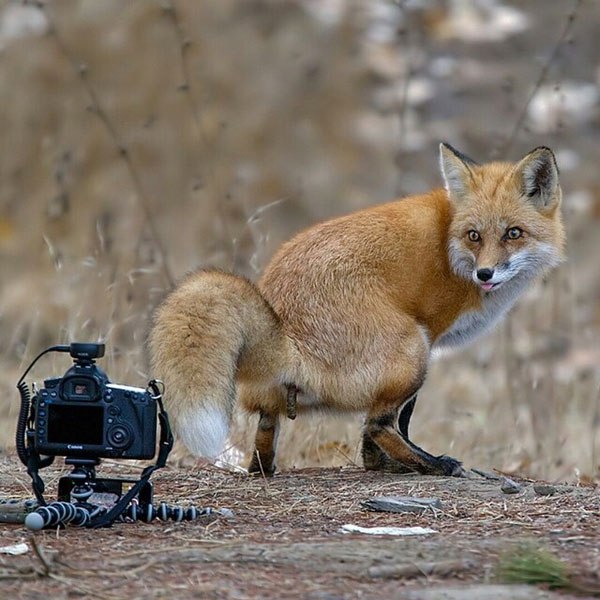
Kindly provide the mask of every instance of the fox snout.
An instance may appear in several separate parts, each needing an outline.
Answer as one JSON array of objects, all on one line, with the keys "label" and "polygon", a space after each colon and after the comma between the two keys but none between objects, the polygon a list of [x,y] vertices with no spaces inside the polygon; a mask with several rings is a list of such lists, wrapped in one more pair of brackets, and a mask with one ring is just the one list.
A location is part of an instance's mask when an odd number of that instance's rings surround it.
[{"label": "fox snout", "polygon": [[481,269],[477,269],[476,274],[477,278],[482,282],[486,282],[492,278],[494,274],[494,269],[486,268],[479,268]]},{"label": "fox snout", "polygon": [[483,291],[488,292],[516,277],[525,274],[529,277],[534,277],[542,270],[540,262],[545,263],[547,259],[541,251],[537,253],[531,249],[525,249],[509,257],[505,257],[497,262],[487,262],[486,266],[482,266],[480,262],[476,261],[473,267],[471,278]]},{"label": "fox snout", "polygon": [[482,267],[475,265],[472,276],[473,281],[479,285],[485,292],[490,291],[506,280],[506,270],[502,266]]}]

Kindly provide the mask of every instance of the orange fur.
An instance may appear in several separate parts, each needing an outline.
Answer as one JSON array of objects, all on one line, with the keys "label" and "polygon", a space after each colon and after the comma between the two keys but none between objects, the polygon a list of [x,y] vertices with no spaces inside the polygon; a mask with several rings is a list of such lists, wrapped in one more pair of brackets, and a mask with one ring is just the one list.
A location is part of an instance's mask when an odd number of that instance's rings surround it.
[{"label": "orange fur", "polygon": [[373,207],[311,227],[280,247],[257,286],[229,274],[204,270],[187,278],[158,310],[149,341],[154,375],[165,380],[169,410],[174,416],[175,428],[193,451],[215,455],[217,446],[206,452],[197,436],[208,436],[210,445],[222,440],[237,388],[240,403],[248,410],[261,413],[255,455],[249,470],[273,473],[279,415],[286,414],[286,387],[298,387],[297,412],[317,409],[366,412],[364,455],[366,468],[384,468],[396,471],[417,470],[427,473],[461,474],[460,463],[448,457],[433,457],[410,442],[407,431],[417,392],[424,379],[432,348],[465,342],[487,329],[506,312],[529,282],[563,259],[564,234],[560,213],[561,194],[553,154],[546,148],[537,148],[516,165],[507,163],[477,165],[447,145],[441,145],[440,157],[446,188]]}]

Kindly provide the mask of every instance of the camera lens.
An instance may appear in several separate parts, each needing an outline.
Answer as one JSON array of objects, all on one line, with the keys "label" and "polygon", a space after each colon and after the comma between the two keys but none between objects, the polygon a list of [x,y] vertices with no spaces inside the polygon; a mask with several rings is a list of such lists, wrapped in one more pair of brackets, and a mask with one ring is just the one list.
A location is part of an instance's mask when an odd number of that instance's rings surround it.
[{"label": "camera lens", "polygon": [[107,441],[115,448],[120,449],[124,449],[130,446],[132,442],[132,438],[131,433],[128,427],[122,424],[118,424],[111,428],[107,433]]}]

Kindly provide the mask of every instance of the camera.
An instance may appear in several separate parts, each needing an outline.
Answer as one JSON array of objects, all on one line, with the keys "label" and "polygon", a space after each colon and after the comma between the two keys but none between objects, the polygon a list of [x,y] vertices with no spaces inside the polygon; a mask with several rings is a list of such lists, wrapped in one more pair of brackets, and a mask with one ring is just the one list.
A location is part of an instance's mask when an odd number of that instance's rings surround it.
[{"label": "camera", "polygon": [[[39,508],[26,516],[25,523],[29,529],[34,530],[71,523],[91,528],[108,527],[118,520],[143,518],[149,521],[156,516],[178,520],[195,518],[196,509],[184,512],[161,504],[160,511],[152,505],[153,486],[149,479],[154,471],[165,466],[174,441],[167,413],[162,400],[164,385],[160,380],[151,379],[145,389],[110,382],[105,372],[95,364],[95,360],[104,356],[105,345],[96,343],[73,343],[48,347],[37,355],[18,380],[17,387],[21,400],[15,439],[18,457],[26,467]],[[37,362],[49,352],[69,353],[74,363],[63,376],[46,379],[41,389],[34,384],[30,387],[25,379]],[[155,464],[146,466],[138,478],[96,478],[96,468],[103,458],[136,459],[152,459],[158,451]],[[72,472],[58,480],[57,502],[47,503],[44,497],[45,485],[39,470],[51,465],[57,456],[65,456],[65,464],[73,466]],[[106,505],[106,496],[116,500],[109,509]],[[157,444],[157,422],[160,426],[160,437]],[[100,504],[91,500],[97,497],[101,498]]]},{"label": "camera", "polygon": [[60,351],[68,352],[75,362],[63,376],[46,379],[43,388],[35,390],[31,401],[33,420],[33,444],[38,454],[52,456],[67,456],[73,458],[102,458],[151,459],[156,451],[157,409],[156,398],[146,389],[111,383],[105,372],[95,364],[95,359],[104,356],[104,345],[91,343],[73,343],[68,346],[54,347]]}]

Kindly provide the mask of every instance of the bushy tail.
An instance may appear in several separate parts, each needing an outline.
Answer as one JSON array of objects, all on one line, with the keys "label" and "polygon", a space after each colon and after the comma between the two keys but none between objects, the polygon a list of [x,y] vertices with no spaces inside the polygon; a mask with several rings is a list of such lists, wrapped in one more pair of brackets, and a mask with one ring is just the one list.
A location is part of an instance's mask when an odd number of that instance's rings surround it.
[{"label": "bushy tail", "polygon": [[277,316],[254,284],[240,277],[219,271],[200,271],[189,276],[169,295],[156,311],[149,339],[149,348],[152,377],[163,380],[165,387],[165,401],[175,432],[190,451],[197,456],[213,458],[222,452],[228,436],[236,394],[236,377],[240,368],[251,377],[275,381],[281,371],[285,358],[286,339]]}]

